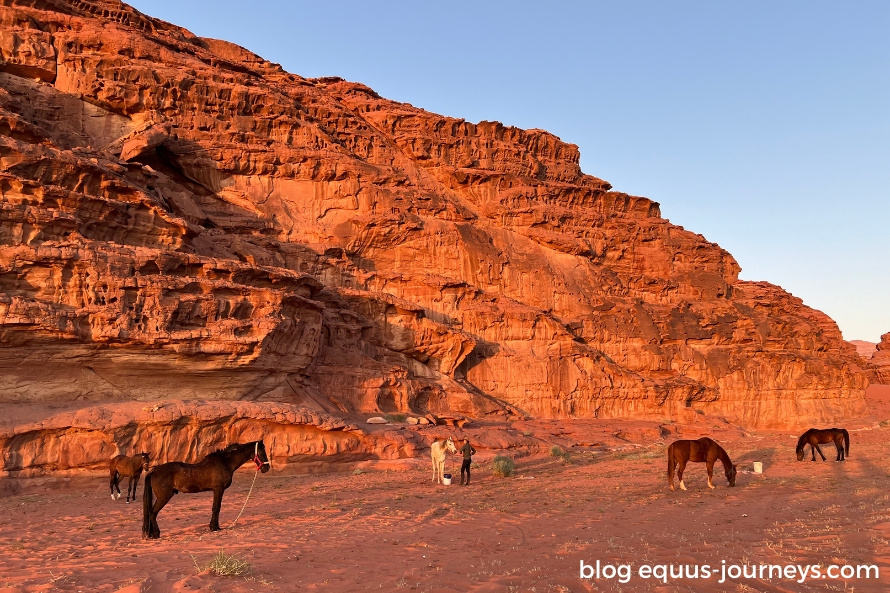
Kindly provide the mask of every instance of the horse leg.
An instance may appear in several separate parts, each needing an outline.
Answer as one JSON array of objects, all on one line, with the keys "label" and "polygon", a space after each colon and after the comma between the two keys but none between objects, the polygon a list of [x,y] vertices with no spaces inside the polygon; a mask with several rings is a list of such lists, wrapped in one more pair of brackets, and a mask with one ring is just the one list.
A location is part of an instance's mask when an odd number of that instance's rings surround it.
[{"label": "horse leg", "polygon": [[686,465],[687,461],[680,460],[677,464],[677,474],[679,481],[679,485],[682,490],[687,490],[683,480],[683,475]]},{"label": "horse leg", "polygon": [[128,488],[126,503],[130,503],[131,491],[132,489],[132,500],[135,501],[136,491],[139,479],[139,475],[135,475],[130,477]]},{"label": "horse leg", "polygon": [[[818,452],[821,457],[823,461],[826,461],[826,458],[819,447],[818,444],[815,444],[813,445]],[[814,456],[814,460],[815,462],[815,458]]]},{"label": "horse leg", "polygon": [[840,440],[836,436],[834,442],[837,450],[837,454],[836,461],[844,461],[844,453],[843,446]]},{"label": "horse leg", "polygon": [[221,509],[221,504],[224,488],[214,490],[214,497],[212,509],[212,514],[210,524],[210,531],[220,531],[219,520],[219,516]]},{"label": "horse leg", "polygon": [[816,449],[815,445],[811,444],[811,451],[812,457],[811,461],[814,462],[816,461],[815,454],[815,449]]},{"label": "horse leg", "polygon": [[150,527],[149,538],[154,539],[160,538],[160,530],[157,521],[157,517],[160,511],[167,504],[174,494],[172,488],[168,491],[159,492],[157,489],[154,493],[156,497],[154,505],[152,507],[150,514]]},{"label": "horse leg", "polygon": [[673,457],[669,455],[668,462],[668,469],[667,471],[670,488],[673,492],[675,490],[674,483],[674,474],[676,463]]},{"label": "horse leg", "polygon": [[110,487],[111,499],[116,501],[115,494],[115,489],[116,481],[115,479],[117,474],[116,470],[112,470],[110,474]]},{"label": "horse leg", "polygon": [[707,482],[709,489],[715,489],[715,487],[712,483],[713,472],[714,462],[709,460],[706,464],[707,468]]}]

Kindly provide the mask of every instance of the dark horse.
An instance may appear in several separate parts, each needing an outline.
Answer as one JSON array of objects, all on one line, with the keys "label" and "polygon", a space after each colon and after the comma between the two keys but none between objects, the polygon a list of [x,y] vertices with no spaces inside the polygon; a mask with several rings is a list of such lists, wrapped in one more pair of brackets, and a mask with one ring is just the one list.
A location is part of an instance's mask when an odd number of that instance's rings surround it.
[{"label": "dark horse", "polygon": [[131,499],[131,490],[132,492],[132,500],[134,501],[139,479],[143,470],[148,472],[150,459],[148,453],[143,452],[135,456],[129,457],[120,454],[111,459],[109,467],[110,471],[110,480],[111,496],[113,500],[119,499],[121,492],[119,485],[122,477],[129,477],[128,489],[127,493],[126,502],[129,503]]},{"label": "dark horse", "polygon": [[823,461],[827,460],[818,445],[828,443],[834,443],[837,450],[837,454],[836,461],[844,461],[849,454],[849,434],[847,430],[842,428],[820,429],[812,428],[808,430],[799,438],[796,449],[797,461],[803,461],[805,454],[804,448],[808,443],[811,447],[812,461],[816,461],[815,454],[817,450]]},{"label": "dark horse", "polygon": [[675,467],[679,481],[680,489],[687,490],[683,481],[683,474],[687,462],[707,462],[708,488],[715,488],[712,483],[713,469],[715,462],[719,459],[723,464],[727,481],[730,487],[734,487],[738,468],[733,465],[726,451],[712,439],[705,437],[696,440],[676,440],[668,448],[668,466],[667,471],[670,488],[674,491],[674,475]]},{"label": "dark horse", "polygon": [[[172,462],[159,465],[146,476],[143,497],[143,537],[152,538],[160,538],[160,532],[157,521],[157,515],[173,496],[179,492],[190,493],[213,491],[214,495],[210,525],[210,531],[219,531],[219,516],[224,490],[231,485],[233,473],[242,465],[248,461],[253,460],[259,470],[265,473],[272,467],[267,456],[263,441],[256,441],[247,443],[230,445],[224,449],[213,452],[196,464]],[[156,494],[153,505],[153,494]]]}]

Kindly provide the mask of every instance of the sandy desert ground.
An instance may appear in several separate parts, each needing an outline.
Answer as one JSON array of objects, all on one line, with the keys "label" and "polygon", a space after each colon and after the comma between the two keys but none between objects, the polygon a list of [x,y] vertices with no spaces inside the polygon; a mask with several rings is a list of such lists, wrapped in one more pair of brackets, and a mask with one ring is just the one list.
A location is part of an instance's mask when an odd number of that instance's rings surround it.
[{"label": "sandy desert ground", "polygon": [[[530,433],[548,443],[588,442],[591,446],[570,448],[569,462],[545,453],[516,458],[517,475],[508,479],[492,476],[489,467],[494,451],[480,450],[472,486],[432,486],[427,459],[372,465],[343,465],[337,473],[303,475],[273,472],[259,476],[246,510],[234,528],[228,528],[241,508],[255,473],[250,466],[239,472],[224,500],[220,532],[209,533],[210,493],[177,496],[160,514],[161,541],[141,540],[141,505],[110,500],[104,477],[82,477],[60,484],[35,483],[0,501],[0,593],[15,591],[179,592],[186,591],[423,591],[427,592],[754,591],[886,591],[890,585],[890,462],[886,450],[890,428],[890,385],[869,389],[873,418],[854,427],[849,461],[835,464],[833,446],[824,447],[829,462],[796,462],[794,455],[795,435],[785,432],[749,432],[724,424],[670,425],[671,434],[662,440],[658,424],[640,422],[556,421],[517,422],[508,429]],[[742,470],[736,488],[728,488],[717,465],[714,491],[706,489],[704,464],[691,464],[687,472],[688,492],[668,490],[665,475],[665,442],[707,434],[721,441]],[[720,584],[722,560],[729,565],[876,565],[881,577],[869,579],[732,578]],[[708,565],[716,573],[707,579],[640,578],[637,570],[642,565]],[[203,568],[219,553],[250,563],[250,574],[223,578]],[[580,578],[581,561],[594,567],[597,560],[603,565],[633,564],[631,579]],[[765,463],[762,476],[750,472],[755,459]],[[509,430],[492,424],[474,430]]]}]

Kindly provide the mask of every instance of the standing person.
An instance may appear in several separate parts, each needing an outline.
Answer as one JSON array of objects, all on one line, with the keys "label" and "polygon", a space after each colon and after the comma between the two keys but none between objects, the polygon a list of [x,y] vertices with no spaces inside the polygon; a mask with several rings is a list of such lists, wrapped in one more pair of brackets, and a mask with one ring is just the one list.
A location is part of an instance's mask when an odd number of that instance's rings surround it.
[{"label": "standing person", "polygon": [[[463,461],[461,467],[461,485],[470,485],[470,471],[472,460],[472,456],[477,452],[472,446],[468,438],[463,438],[463,445],[460,450],[463,456]],[[464,475],[466,472],[466,482],[464,482]]]}]

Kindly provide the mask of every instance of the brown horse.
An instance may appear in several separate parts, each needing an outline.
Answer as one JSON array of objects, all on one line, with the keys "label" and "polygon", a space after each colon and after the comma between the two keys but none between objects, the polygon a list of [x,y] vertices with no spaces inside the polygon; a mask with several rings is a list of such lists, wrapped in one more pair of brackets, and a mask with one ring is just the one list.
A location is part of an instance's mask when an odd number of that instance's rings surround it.
[{"label": "brown horse", "polygon": [[719,459],[723,464],[728,485],[734,488],[737,472],[737,467],[733,465],[726,451],[712,439],[705,437],[696,440],[676,440],[668,448],[668,463],[667,474],[671,490],[674,490],[674,475],[675,467],[679,481],[680,489],[687,490],[683,481],[683,474],[687,461],[707,463],[708,485],[712,489],[716,487],[712,484],[714,463]]},{"label": "brown horse", "polygon": [[129,481],[126,502],[129,503],[131,499],[131,490],[132,492],[132,500],[134,501],[139,479],[143,470],[148,472],[150,459],[148,453],[143,452],[135,456],[129,457],[120,454],[111,459],[109,468],[110,470],[110,480],[111,496],[112,500],[120,499],[121,491],[119,487],[119,483],[123,477],[129,477]]},{"label": "brown horse", "polygon": [[[242,444],[232,444],[224,449],[213,452],[196,464],[173,462],[160,465],[146,475],[143,498],[143,537],[154,539],[161,537],[156,517],[161,509],[167,504],[174,494],[213,491],[214,495],[210,525],[210,531],[219,531],[219,516],[224,490],[231,485],[233,473],[242,465],[252,459],[258,470],[266,473],[271,467],[271,463],[268,459],[263,441],[256,441]],[[153,493],[156,497],[153,503]]]},{"label": "brown horse", "polygon": [[797,461],[803,461],[805,454],[804,448],[808,443],[811,447],[812,461],[816,461],[815,454],[817,450],[823,461],[827,460],[818,445],[828,443],[834,443],[836,447],[837,453],[836,461],[844,461],[849,454],[849,434],[847,430],[842,428],[820,429],[811,428],[801,435],[798,441],[796,449]]}]

